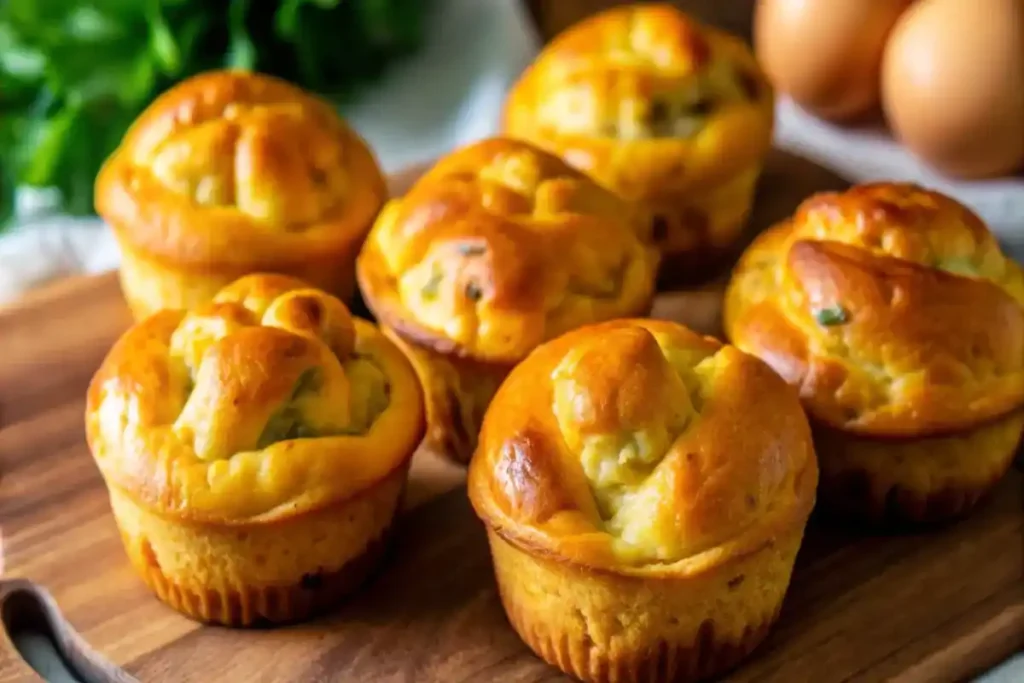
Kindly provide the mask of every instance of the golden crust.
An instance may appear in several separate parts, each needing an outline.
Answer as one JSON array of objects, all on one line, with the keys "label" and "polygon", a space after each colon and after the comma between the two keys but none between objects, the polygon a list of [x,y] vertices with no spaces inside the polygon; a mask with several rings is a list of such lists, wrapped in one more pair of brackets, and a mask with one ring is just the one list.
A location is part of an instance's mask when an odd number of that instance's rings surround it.
[{"label": "golden crust", "polygon": [[492,531],[510,543],[527,551],[631,577],[695,577],[733,559],[753,554],[782,535],[803,528],[814,502],[818,471],[807,420],[792,389],[758,359],[672,323],[647,320],[621,320],[580,328],[540,347],[511,372],[490,405],[469,473],[469,494],[477,513]]},{"label": "golden crust", "polygon": [[467,462],[473,451],[484,409],[508,370],[538,344],[569,329],[596,321],[648,313],[653,297],[658,254],[649,243],[650,222],[645,211],[605,190],[555,157],[526,143],[492,138],[466,147],[440,160],[403,198],[392,200],[381,213],[358,259],[357,274],[365,299],[385,329],[402,343],[425,388],[429,426],[426,445],[458,462]]},{"label": "golden crust", "polygon": [[518,361],[540,342],[567,330],[597,320],[640,314],[650,306],[658,255],[648,244],[650,225],[645,212],[600,187],[553,156],[521,142],[493,138],[461,149],[440,160],[403,198],[392,200],[381,213],[358,260],[357,274],[368,304],[381,322],[404,337],[437,352],[504,364]]},{"label": "golden crust", "polygon": [[952,199],[913,185],[882,183],[856,187],[844,193],[824,193],[806,200],[792,218],[761,235],[740,259],[725,297],[726,334],[738,347],[762,358],[798,389],[808,411],[817,420],[844,431],[873,437],[921,437],[969,430],[1024,406],[1024,277],[1019,266],[1002,254],[995,240],[978,216]]},{"label": "golden crust", "polygon": [[[312,284],[327,286],[340,279],[322,266],[327,259],[350,274],[360,244],[386,198],[386,184],[374,158],[364,141],[338,117],[329,105],[294,86],[268,76],[237,71],[214,71],[188,79],[163,94],[140,116],[98,175],[95,200],[98,212],[110,223],[123,247],[138,260],[198,278],[221,274],[220,283],[191,294],[196,298],[209,295],[235,277],[253,271],[285,272],[308,277]],[[182,301],[151,301],[161,293],[131,294],[146,314],[164,303],[178,308]],[[128,286],[145,289],[146,283],[133,281]],[[175,290],[162,295],[175,299]]]},{"label": "golden crust", "polygon": [[86,422],[88,442],[104,478],[145,508],[186,521],[228,525],[285,520],[352,498],[406,465],[424,431],[423,400],[415,373],[402,353],[369,323],[353,318],[340,301],[295,279],[253,274],[224,289],[210,304],[193,312],[163,311],[134,326],[115,345],[88,387]]},{"label": "golden crust", "polygon": [[410,340],[439,352],[495,362],[515,362],[541,342],[574,327],[624,314],[637,314],[650,306],[657,255],[647,242],[650,226],[643,210],[621,200],[554,157],[526,143],[491,138],[465,147],[439,161],[403,198],[390,201],[378,219],[356,264],[359,284],[371,308],[383,324]]},{"label": "golden crust", "polygon": [[[612,8],[572,26],[548,45],[511,90],[504,111],[504,130],[510,136],[529,140],[557,154],[625,196],[650,203],[659,220],[659,243],[666,254],[713,250],[727,247],[738,238],[747,217],[756,179],[771,142],[774,94],[748,47],[740,39],[701,24],[666,3]],[[730,186],[741,187],[741,194],[730,191],[727,203],[712,200]]]}]

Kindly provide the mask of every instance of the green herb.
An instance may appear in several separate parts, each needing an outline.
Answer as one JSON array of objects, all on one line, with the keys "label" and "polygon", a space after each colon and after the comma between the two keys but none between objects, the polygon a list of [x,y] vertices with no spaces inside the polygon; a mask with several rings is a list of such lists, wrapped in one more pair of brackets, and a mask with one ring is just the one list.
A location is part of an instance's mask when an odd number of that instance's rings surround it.
[{"label": "green herb", "polygon": [[705,96],[692,103],[687,107],[688,113],[696,117],[706,117],[711,114],[715,106],[713,101]]},{"label": "green herb", "polygon": [[323,382],[322,374],[318,368],[309,368],[301,373],[295,384],[292,394],[293,399],[297,398],[305,394],[318,392],[322,388]]},{"label": "green herb", "polygon": [[469,281],[465,287],[465,295],[468,300],[474,302],[478,301],[483,297],[483,293],[479,285],[474,281]]},{"label": "green herb", "polygon": [[462,255],[467,256],[478,256],[483,254],[486,252],[486,248],[481,245],[469,243],[460,243],[457,247],[458,252]]},{"label": "green herb", "polygon": [[302,438],[312,438],[321,435],[311,427],[303,423],[301,417],[293,406],[289,405],[271,417],[262,431],[257,443],[257,448],[262,449],[278,442]]},{"label": "green herb", "polygon": [[275,75],[344,102],[396,60],[416,49],[421,42],[429,1],[417,0],[0,0],[0,224],[12,212],[15,187],[57,188],[62,198],[62,209],[73,214],[91,214],[94,178],[102,162],[116,147],[131,122],[161,92],[178,81],[205,70],[227,67],[251,69]]},{"label": "green herb", "polygon": [[978,268],[974,261],[968,257],[954,257],[938,263],[937,267],[951,274],[970,277],[978,277]]},{"label": "green herb", "polygon": [[849,315],[846,309],[841,306],[837,305],[832,307],[820,309],[814,314],[817,321],[820,325],[827,326],[835,326],[845,324],[849,319]]},{"label": "green herb", "polygon": [[303,422],[301,412],[294,402],[298,398],[310,393],[318,392],[323,386],[323,377],[321,371],[317,368],[309,368],[301,373],[294,384],[289,401],[271,416],[264,428],[258,440],[257,447],[262,449],[276,442],[300,438],[310,438],[319,435],[314,429]]},{"label": "green herb", "polygon": [[431,276],[421,289],[421,294],[424,299],[433,299],[437,297],[440,285],[443,280],[443,272],[436,270],[431,275]]},{"label": "green herb", "polygon": [[665,100],[657,99],[652,101],[647,112],[648,123],[652,126],[662,126],[671,117],[671,112],[669,104]]}]

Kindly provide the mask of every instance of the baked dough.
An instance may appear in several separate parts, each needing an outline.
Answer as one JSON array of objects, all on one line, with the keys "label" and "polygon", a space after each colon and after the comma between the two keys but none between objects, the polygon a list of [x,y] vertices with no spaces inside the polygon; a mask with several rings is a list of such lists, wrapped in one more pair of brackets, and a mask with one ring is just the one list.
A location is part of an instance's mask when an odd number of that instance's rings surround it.
[{"label": "baked dough", "polygon": [[908,184],[880,183],[815,196],[802,203],[793,217],[761,235],[744,254],[735,271],[726,296],[725,324],[728,337],[739,347],[762,358],[799,390],[819,438],[824,502],[869,519],[933,521],[964,513],[1010,466],[1024,423],[1024,277],[1019,266],[1003,254],[986,225],[966,207],[939,193]]},{"label": "baked dough", "polygon": [[367,303],[392,337],[399,340],[416,366],[427,394],[428,444],[462,463],[472,454],[484,408],[506,372],[542,341],[589,322],[648,313],[652,301],[658,254],[650,244],[650,222],[644,210],[615,196],[557,158],[523,142],[493,138],[465,147],[440,160],[403,198],[392,200],[383,210],[358,260],[358,280]]},{"label": "baked dough", "polygon": [[402,353],[369,323],[353,318],[338,299],[294,279],[275,275],[251,275],[238,280],[195,311],[164,310],[135,325],[116,343],[89,386],[86,417],[88,443],[109,490],[112,507],[131,561],[159,598],[192,618],[235,626],[302,619],[352,590],[374,565],[399,502],[410,459],[425,429],[423,398],[414,372]]},{"label": "baked dough", "polygon": [[386,196],[385,181],[369,148],[327,103],[283,81],[268,76],[240,71],[214,71],[190,78],[158,97],[132,126],[97,178],[95,199],[98,212],[113,227],[122,251],[121,279],[123,291],[137,319],[165,308],[192,308],[209,301],[217,291],[240,276],[254,272],[276,272],[296,276],[347,301],[354,291],[354,258]]},{"label": "baked dough", "polygon": [[644,4],[610,9],[576,24],[552,40],[511,90],[504,111],[505,134],[531,141],[555,153],[627,198],[644,201],[652,208],[655,238],[663,254],[661,279],[670,284],[695,281],[715,272],[741,239],[773,129],[773,93],[748,47],[738,38],[699,23],[668,4]]},{"label": "baked dough", "polygon": [[491,403],[469,472],[468,489],[474,508],[487,527],[500,592],[510,620],[523,639],[545,660],[586,681],[689,681],[715,675],[748,654],[766,634],[780,607],[815,495],[817,468],[809,426],[796,394],[762,361],[673,323],[647,320],[619,320],[582,328],[541,346],[510,374]]}]

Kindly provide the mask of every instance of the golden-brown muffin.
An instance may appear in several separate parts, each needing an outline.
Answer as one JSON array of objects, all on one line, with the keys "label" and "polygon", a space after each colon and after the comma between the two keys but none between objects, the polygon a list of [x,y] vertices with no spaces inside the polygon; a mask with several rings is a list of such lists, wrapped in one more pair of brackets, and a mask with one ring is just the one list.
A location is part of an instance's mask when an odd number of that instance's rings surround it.
[{"label": "golden-brown muffin", "polygon": [[761,360],[670,322],[620,320],[578,329],[541,346],[509,374],[491,404],[469,470],[469,496],[487,530],[501,598],[514,629],[541,658],[586,681],[690,681],[712,676],[736,664],[763,639],[778,614],[815,495],[817,469],[808,422],[796,394]]},{"label": "golden-brown muffin", "polygon": [[108,488],[114,515],[132,564],[161,600],[194,619],[228,625],[291,622],[325,609],[355,588],[379,559],[402,492],[410,459],[425,429],[423,401],[415,373],[402,353],[368,322],[353,318],[338,299],[284,275],[249,275],[226,287],[208,304],[191,311],[163,310],[132,327],[114,346],[89,387],[86,417],[88,443]]},{"label": "golden-brown muffin", "polygon": [[403,198],[392,200],[383,210],[359,258],[357,268],[360,287],[368,304],[388,333],[400,343],[411,358],[425,388],[428,419],[427,445],[457,461],[467,462],[474,448],[484,409],[508,370],[539,343],[580,325],[619,317],[647,314],[652,301],[658,253],[649,243],[650,223],[644,210],[615,196],[557,158],[523,142],[492,138],[460,149],[438,162]]},{"label": "golden-brown muffin", "polygon": [[95,206],[115,232],[122,251],[121,280],[124,293],[137,319],[165,308],[191,308],[209,301],[224,285],[249,272],[273,272],[296,276],[346,301],[354,291],[354,261],[362,242],[386,198],[386,186],[374,157],[362,139],[341,120],[327,103],[274,77],[238,71],[214,71],[188,79],[161,95],[138,119],[97,176]]},{"label": "golden-brown muffin", "polygon": [[655,237],[662,251],[661,280],[669,284],[691,282],[713,274],[741,240],[773,129],[773,92],[749,49],[740,39],[701,24],[666,3],[616,7],[582,21],[559,35],[540,55],[511,90],[504,111],[504,133],[542,145],[626,197],[647,202],[653,210]]},{"label": "golden-brown muffin", "polygon": [[811,197],[789,219],[760,236],[741,258],[726,295],[725,327],[735,345],[762,358],[799,390],[815,430],[822,474],[822,503],[869,520],[937,521],[965,513],[1009,468],[1024,424],[1024,278],[1018,265],[1002,254],[990,231],[976,215],[952,199],[913,185],[881,183]]}]

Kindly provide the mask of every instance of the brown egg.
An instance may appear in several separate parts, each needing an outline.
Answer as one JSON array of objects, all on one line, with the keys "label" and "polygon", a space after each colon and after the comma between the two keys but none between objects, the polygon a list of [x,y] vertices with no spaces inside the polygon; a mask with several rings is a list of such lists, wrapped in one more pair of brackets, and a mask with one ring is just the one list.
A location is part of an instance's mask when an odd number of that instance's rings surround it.
[{"label": "brown egg", "polygon": [[877,105],[879,97],[879,73],[887,36],[903,11],[912,4],[913,0],[760,0],[755,8],[754,39],[757,57],[776,87],[812,113],[831,119],[846,119],[865,113]]},{"label": "brown egg", "polygon": [[1020,0],[920,0],[898,23],[891,36],[883,64],[883,106],[893,132],[910,150],[945,173],[963,177],[981,177],[1010,173],[1024,166],[1024,2]]}]

